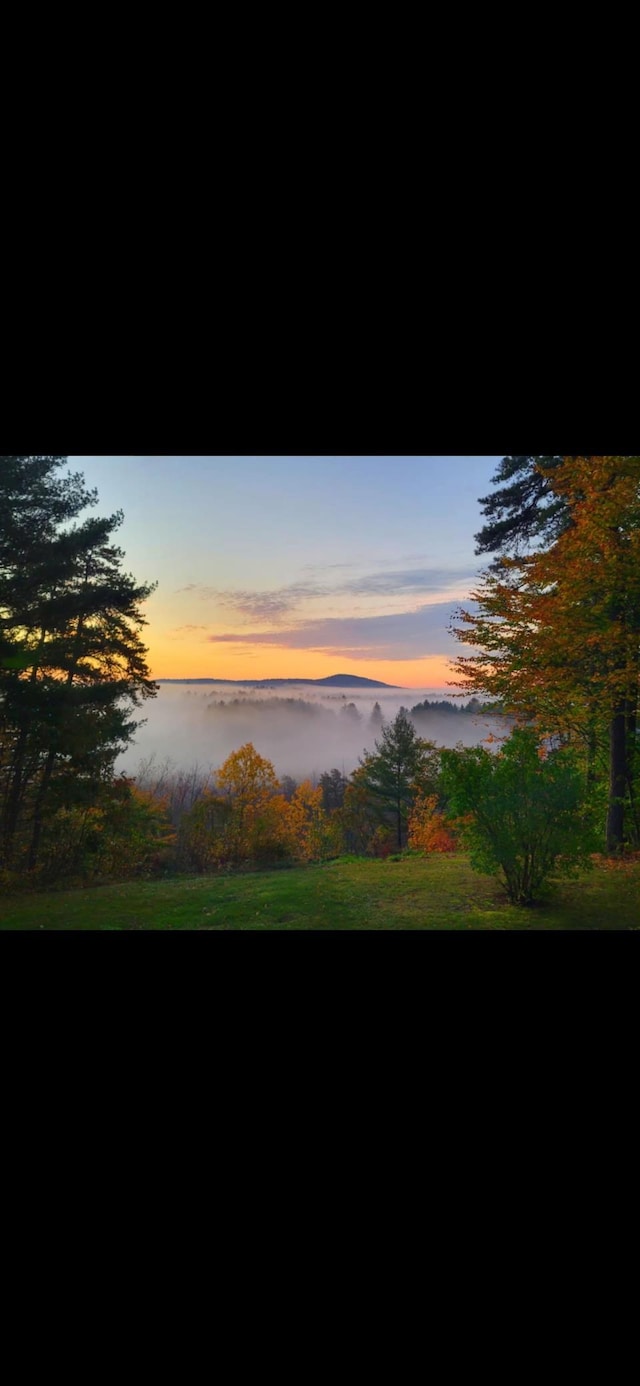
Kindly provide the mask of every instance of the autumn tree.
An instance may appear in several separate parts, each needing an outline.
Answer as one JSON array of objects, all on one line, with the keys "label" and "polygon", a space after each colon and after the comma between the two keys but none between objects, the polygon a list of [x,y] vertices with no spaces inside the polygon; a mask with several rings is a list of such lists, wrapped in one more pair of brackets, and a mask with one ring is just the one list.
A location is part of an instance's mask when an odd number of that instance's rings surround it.
[{"label": "autumn tree", "polygon": [[342,834],[338,818],[326,812],[323,803],[323,791],[320,783],[316,788],[307,779],[298,786],[287,808],[287,821],[290,834],[292,856],[305,862],[320,861],[338,855],[342,848]]},{"label": "autumn tree", "polygon": [[[586,748],[591,768],[607,737],[609,794],[606,831],[608,851],[617,851],[638,827],[634,775],[637,756],[638,653],[640,646],[640,458],[628,457],[572,457],[548,470],[547,479],[569,519],[549,548],[515,558],[503,557],[499,569],[488,570],[473,596],[478,612],[460,611],[461,624],[452,628],[459,640],[476,648],[477,653],[461,657],[456,664],[459,686],[469,691],[491,693],[522,720],[534,719],[542,730],[580,740]],[[629,810],[625,835],[625,801]]]},{"label": "autumn tree", "polygon": [[456,839],[452,822],[442,811],[437,794],[419,794],[414,801],[408,817],[408,844],[411,848],[428,853],[448,853],[456,850]]},{"label": "autumn tree", "polygon": [[252,743],[247,743],[237,751],[231,753],[218,772],[216,779],[218,794],[228,803],[230,811],[226,832],[224,849],[229,859],[238,861],[267,854],[269,849],[276,850],[276,845],[282,837],[286,802],[279,792],[280,786],[272,763],[258,753]]}]

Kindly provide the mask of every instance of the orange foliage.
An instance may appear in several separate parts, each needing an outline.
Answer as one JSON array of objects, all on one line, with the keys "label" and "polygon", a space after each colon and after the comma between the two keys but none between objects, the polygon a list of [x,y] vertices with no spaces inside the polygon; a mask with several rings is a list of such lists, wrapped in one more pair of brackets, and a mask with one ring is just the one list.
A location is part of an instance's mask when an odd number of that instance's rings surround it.
[{"label": "orange foliage", "polygon": [[371,847],[375,857],[385,859],[397,850],[397,845],[394,831],[381,824],[376,827],[371,840]]},{"label": "orange foliage", "polygon": [[297,786],[291,800],[286,806],[288,813],[288,827],[292,855],[297,859],[303,861],[319,861],[338,854],[342,847],[340,827],[338,821],[324,810],[322,789],[313,787],[310,781],[306,780]]},{"label": "orange foliage", "polygon": [[452,852],[456,850],[457,844],[452,831],[452,825],[437,808],[437,795],[427,795],[417,797],[408,822],[408,841],[410,847],[427,852]]},{"label": "orange foliage", "polygon": [[463,644],[474,645],[480,652],[457,660],[458,685],[468,692],[487,692],[501,700],[508,711],[537,719],[541,730],[588,734],[598,716],[608,718],[613,707],[638,687],[638,648],[640,641],[640,457],[568,457],[548,475],[553,491],[571,504],[571,524],[548,549],[519,558],[503,558],[500,573],[488,572],[471,598],[479,605],[479,614],[461,611],[454,632]]},{"label": "orange foliage", "polygon": [[322,790],[305,781],[297,787],[290,802],[283,797],[272,763],[259,755],[250,742],[227,758],[217,775],[218,795],[204,795],[183,821],[181,831],[183,848],[188,858],[202,871],[227,863],[264,862],[291,859],[307,862],[323,860],[341,850],[341,831],[338,822],[324,812],[322,804]]}]

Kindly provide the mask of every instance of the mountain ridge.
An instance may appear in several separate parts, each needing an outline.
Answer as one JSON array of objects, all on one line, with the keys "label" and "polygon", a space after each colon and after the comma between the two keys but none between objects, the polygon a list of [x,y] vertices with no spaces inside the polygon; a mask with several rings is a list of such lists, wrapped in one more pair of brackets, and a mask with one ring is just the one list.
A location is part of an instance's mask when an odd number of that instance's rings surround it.
[{"label": "mountain ridge", "polygon": [[157,679],[153,682],[173,684],[207,684],[261,687],[267,687],[293,685],[303,685],[319,687],[374,688],[382,688],[396,690],[403,686],[390,685],[381,681],[365,678],[360,676],[344,674],[337,674],[320,679],[301,678],[247,679],[188,678],[178,679]]}]

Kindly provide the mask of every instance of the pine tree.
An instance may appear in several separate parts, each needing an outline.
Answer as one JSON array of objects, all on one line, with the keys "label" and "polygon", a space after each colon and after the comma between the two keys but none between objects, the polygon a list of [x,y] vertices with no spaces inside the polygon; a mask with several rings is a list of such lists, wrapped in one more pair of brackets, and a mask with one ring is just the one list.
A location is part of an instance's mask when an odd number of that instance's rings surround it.
[{"label": "pine tree", "polygon": [[322,792],[322,801],[324,810],[330,812],[343,807],[345,792],[347,788],[348,782],[339,769],[335,768],[329,772],[325,772],[320,775],[319,786]]},{"label": "pine tree", "polygon": [[492,479],[498,490],[478,500],[488,521],[475,537],[477,554],[497,554],[490,566],[492,570],[500,569],[502,555],[517,556],[528,551],[532,546],[552,542],[570,522],[570,512],[566,501],[554,492],[552,484],[552,473],[563,461],[563,457],[521,456],[508,456],[503,458]]},{"label": "pine tree", "polygon": [[376,701],[371,712],[369,721],[371,726],[376,729],[381,730],[383,725],[383,721],[384,721],[381,707],[378,701]]},{"label": "pine tree", "polygon": [[129,711],[158,690],[151,681],[140,631],[145,622],[139,606],[154,590],[122,571],[123,552],[110,542],[122,519],[121,511],[105,519],[90,517],[78,523],[80,512],[96,503],[96,493],[87,491],[81,475],[59,476],[65,457],[13,457],[0,459],[0,629],[2,633],[2,667],[0,671],[0,765],[1,783],[0,834],[6,864],[26,858],[27,867],[36,866],[44,821],[58,806],[91,801],[112,776],[114,760],[134,734],[136,723],[130,719]]},{"label": "pine tree", "polygon": [[401,708],[393,722],[383,729],[381,742],[376,741],[376,754],[367,752],[360,762],[361,769],[358,773],[358,783],[373,796],[382,815],[393,821],[399,850],[406,844],[408,815],[418,790],[426,791],[431,788],[436,774],[437,757],[433,744],[419,738],[405,708]]}]

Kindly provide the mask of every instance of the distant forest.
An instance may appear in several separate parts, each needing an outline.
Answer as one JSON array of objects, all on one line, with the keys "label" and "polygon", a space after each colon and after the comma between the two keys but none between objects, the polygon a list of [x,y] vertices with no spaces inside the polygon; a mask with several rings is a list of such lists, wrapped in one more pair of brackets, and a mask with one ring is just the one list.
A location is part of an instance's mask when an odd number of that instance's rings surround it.
[{"label": "distant forest", "polygon": [[[325,715],[329,710],[324,703],[316,703],[303,698],[283,697],[262,698],[254,701],[245,694],[225,700],[212,698],[207,700],[207,707],[230,710],[237,707],[246,713],[248,707],[257,712],[285,708],[292,712],[299,712],[309,716]],[[460,715],[498,715],[501,709],[497,703],[482,702],[474,696],[464,705],[454,703],[448,700],[432,700],[426,699],[407,710],[411,716],[423,716],[442,713]],[[357,720],[363,720],[363,713],[354,702],[345,701],[339,710]],[[380,704],[376,702],[371,715],[371,720],[379,725],[385,719]]]},{"label": "distant forest", "polygon": [[411,715],[418,715],[432,713],[445,713],[478,715],[490,713],[495,715],[501,711],[497,703],[482,702],[474,696],[464,705],[454,703],[448,700],[442,700],[438,701],[426,699],[422,702],[415,705],[410,709]]}]

